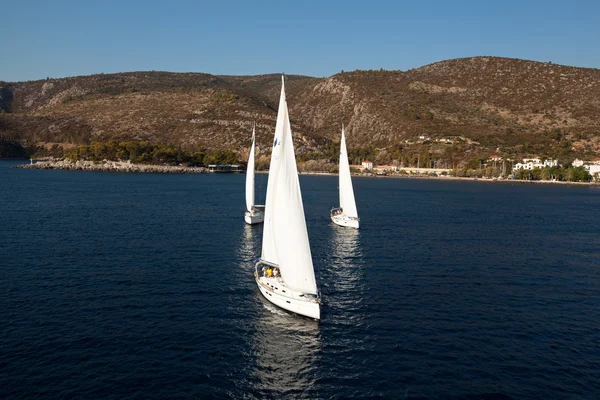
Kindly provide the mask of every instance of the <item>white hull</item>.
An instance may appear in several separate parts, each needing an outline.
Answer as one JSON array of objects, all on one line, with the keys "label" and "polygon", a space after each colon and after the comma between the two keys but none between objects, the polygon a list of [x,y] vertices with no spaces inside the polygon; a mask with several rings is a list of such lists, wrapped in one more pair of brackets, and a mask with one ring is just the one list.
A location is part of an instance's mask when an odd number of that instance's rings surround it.
[{"label": "white hull", "polygon": [[335,215],[331,215],[331,221],[340,226],[349,227],[357,229],[359,228],[359,220],[358,218],[350,217],[347,216],[342,213],[342,214]]},{"label": "white hull", "polygon": [[258,224],[264,222],[264,217],[265,215],[263,209],[264,211],[264,206],[256,206],[258,207],[262,207],[262,210],[260,210],[246,211],[245,214],[244,218],[246,223],[251,225],[256,224]]},{"label": "white hull", "polygon": [[320,320],[320,306],[318,300],[299,297],[304,295],[287,288],[281,279],[272,277],[268,278],[263,276],[256,276],[256,281],[260,291],[267,300],[279,307],[288,311],[302,315],[311,318]]}]

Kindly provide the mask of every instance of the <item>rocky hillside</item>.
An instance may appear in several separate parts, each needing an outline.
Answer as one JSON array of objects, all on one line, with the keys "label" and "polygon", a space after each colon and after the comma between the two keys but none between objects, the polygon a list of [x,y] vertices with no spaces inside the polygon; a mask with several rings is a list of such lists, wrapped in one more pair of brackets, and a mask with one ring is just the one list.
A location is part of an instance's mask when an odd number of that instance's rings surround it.
[{"label": "rocky hillside", "polygon": [[[476,57],[445,61],[406,71],[365,71],[343,72],[328,78],[287,76],[286,87],[292,125],[300,153],[318,154],[329,142],[339,140],[340,124],[345,123],[350,147],[371,146],[389,154],[409,151],[443,155],[450,151],[462,154],[464,159],[494,153],[515,157],[535,154],[562,157],[600,157],[600,70],[579,68],[497,57]],[[0,82],[0,138],[36,143],[86,144],[93,141],[122,140],[141,140],[191,147],[243,150],[247,146],[253,122],[257,123],[258,141],[268,152],[274,128],[280,85],[279,74],[239,77],[191,73],[135,72],[13,83]]]},{"label": "rocky hillside", "polygon": [[542,142],[548,132],[559,129],[578,145],[597,152],[600,148],[597,140],[600,133],[600,70],[576,68],[520,60],[485,57],[445,61],[405,72],[377,71],[344,72],[319,82],[314,88],[292,104],[291,113],[304,116],[304,122],[328,136],[337,133],[340,121],[347,123],[350,143],[371,143],[380,146],[417,137],[446,138],[466,137],[488,148],[514,149],[528,141],[532,143]]},{"label": "rocky hillside", "polygon": [[[260,138],[266,141],[277,113],[261,97],[240,87],[234,87],[218,77],[205,74],[181,74],[158,72],[140,72],[79,77],[30,82],[4,84],[0,90],[6,100],[3,104],[4,113],[0,127],[5,135],[32,143],[41,142],[84,144],[92,141],[123,140],[135,140],[213,148],[235,148],[249,140],[252,125],[255,120]],[[301,132],[302,126],[295,126]]]}]

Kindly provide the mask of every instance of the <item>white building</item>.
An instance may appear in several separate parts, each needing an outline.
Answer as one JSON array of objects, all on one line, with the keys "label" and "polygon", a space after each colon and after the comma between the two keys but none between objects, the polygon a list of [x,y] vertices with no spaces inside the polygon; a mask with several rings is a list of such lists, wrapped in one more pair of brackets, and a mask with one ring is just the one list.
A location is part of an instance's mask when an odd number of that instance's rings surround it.
[{"label": "white building", "polygon": [[368,160],[366,160],[362,162],[362,165],[363,169],[373,169],[374,165],[372,164],[374,163]]},{"label": "white building", "polygon": [[489,157],[487,161],[490,162],[499,162],[503,160],[502,156],[494,155],[490,157]]},{"label": "white building", "polygon": [[535,168],[540,168],[544,165],[540,163],[535,163],[531,161],[527,161],[529,162],[518,163],[514,165],[513,170],[517,170],[521,169],[528,170],[532,170]]},{"label": "white building", "polygon": [[377,172],[383,172],[381,173],[388,172],[394,172],[398,171],[398,166],[396,165],[378,165],[377,167],[373,167],[374,171]]},{"label": "white building", "polygon": [[575,167],[582,167],[587,171],[593,176],[596,174],[600,174],[600,161],[596,160],[597,161],[585,161],[577,159],[573,161],[572,165]]},{"label": "white building", "polygon": [[546,159],[542,164],[540,158],[531,158],[529,159],[523,159],[523,163],[518,163],[513,166],[513,171],[521,169],[528,170],[532,170],[535,168],[553,167],[558,166],[558,161],[551,159]]},{"label": "white building", "polygon": [[586,166],[589,168],[586,168],[591,175],[593,176],[597,174],[600,174],[600,165],[594,164],[596,165],[590,165]]}]

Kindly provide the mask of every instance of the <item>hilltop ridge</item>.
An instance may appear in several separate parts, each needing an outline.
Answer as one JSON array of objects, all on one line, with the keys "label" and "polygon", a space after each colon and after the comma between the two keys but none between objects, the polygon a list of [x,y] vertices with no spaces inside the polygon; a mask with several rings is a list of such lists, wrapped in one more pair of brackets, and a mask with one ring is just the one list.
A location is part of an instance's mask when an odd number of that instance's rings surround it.
[{"label": "hilltop ridge", "polygon": [[[493,153],[516,157],[532,154],[540,154],[568,159],[575,157],[598,157],[600,152],[600,70],[497,57],[472,57],[438,62],[406,71],[369,70],[343,71],[326,79],[292,75],[286,77],[286,92],[298,154],[314,159],[327,153],[333,142],[339,141],[340,124],[345,123],[349,147],[370,147],[380,158],[403,157],[426,153],[431,157],[456,163]],[[273,133],[280,86],[280,74],[249,76],[220,76],[203,73],[175,73],[151,71],[96,75],[13,83],[0,81],[0,138],[17,140],[25,144],[58,143],[62,146],[86,144],[94,141],[125,140],[148,141],[186,147],[229,149],[244,152],[248,145],[252,124],[256,122],[259,147],[269,151]]]}]

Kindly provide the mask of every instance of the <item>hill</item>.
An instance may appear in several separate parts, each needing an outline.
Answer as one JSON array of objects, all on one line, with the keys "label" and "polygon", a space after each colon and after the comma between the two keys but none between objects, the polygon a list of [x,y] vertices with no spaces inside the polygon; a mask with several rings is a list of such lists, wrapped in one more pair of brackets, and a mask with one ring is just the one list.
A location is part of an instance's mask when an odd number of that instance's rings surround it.
[{"label": "hill", "polygon": [[[409,163],[416,157],[440,164],[465,165],[470,161],[495,154],[516,158],[528,155],[540,155],[560,158],[568,161],[576,157],[595,158],[600,157],[600,70],[494,57],[475,57],[444,61],[407,71],[364,71],[342,72],[328,78],[288,76],[286,82],[288,104],[299,155],[305,158],[334,158],[341,124],[345,123],[349,146],[356,149],[355,156],[378,157],[381,163],[396,159]],[[258,142],[268,154],[273,135],[280,85],[280,74],[252,76],[217,76],[200,73],[172,73],[151,71],[87,76],[0,84],[0,138],[20,141],[28,145],[58,143],[63,147],[101,141],[146,141],[188,148],[237,150],[243,159],[253,125],[256,120]]]}]

